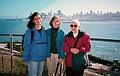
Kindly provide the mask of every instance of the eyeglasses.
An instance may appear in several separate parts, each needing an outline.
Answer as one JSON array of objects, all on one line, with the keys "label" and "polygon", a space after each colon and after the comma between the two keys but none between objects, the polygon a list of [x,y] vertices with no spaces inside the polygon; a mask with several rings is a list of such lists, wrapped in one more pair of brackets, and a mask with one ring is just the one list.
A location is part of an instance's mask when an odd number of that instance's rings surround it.
[{"label": "eyeglasses", "polygon": [[70,25],[70,27],[75,27],[76,29],[77,25]]}]

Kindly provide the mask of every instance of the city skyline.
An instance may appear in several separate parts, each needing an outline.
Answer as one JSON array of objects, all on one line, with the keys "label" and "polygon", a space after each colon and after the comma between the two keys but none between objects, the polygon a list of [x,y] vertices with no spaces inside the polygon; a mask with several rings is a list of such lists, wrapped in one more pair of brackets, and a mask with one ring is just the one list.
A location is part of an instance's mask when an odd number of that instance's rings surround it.
[{"label": "city skyline", "polygon": [[60,0],[58,1],[57,1],[52,4],[48,7],[47,7],[42,11],[47,11],[47,12],[51,10],[55,12],[58,10],[62,10],[66,15],[72,15],[73,13],[83,11],[83,13],[88,12],[91,10],[95,11],[93,12],[101,11],[105,13],[109,11],[111,12],[120,11],[120,4],[119,6],[120,1],[118,0],[74,0],[76,1],[70,0]]},{"label": "city skyline", "polygon": [[[76,13],[72,14],[74,15],[68,15],[70,16],[65,15],[63,11],[59,10],[56,12],[51,11],[47,12],[43,12],[39,13],[42,15],[43,20],[47,21],[51,21],[49,20],[54,16],[59,16],[60,17],[62,21],[72,21],[70,20],[76,18],[83,21],[120,21],[120,12],[118,11],[117,11],[114,13],[109,11],[106,13],[101,12],[103,11],[99,11],[95,12],[91,10],[89,12],[83,13],[83,11]],[[9,18],[5,17],[1,17],[0,15],[0,20],[15,20],[24,21],[28,20],[28,17],[23,18],[13,17],[7,17]]]},{"label": "city skyline", "polygon": [[1,0],[0,3],[0,16],[8,16],[15,17],[17,16],[19,18],[28,17],[30,13],[33,13],[34,11],[43,12],[48,12],[52,10],[54,12],[58,12],[56,11],[60,10],[66,15],[72,15],[74,13],[81,13],[79,12],[83,11],[83,13],[88,12],[91,10],[95,11],[93,12],[102,11],[103,13],[106,12],[113,12],[120,11],[119,6],[120,8],[119,2],[120,4],[120,0],[78,0],[72,1],[74,0],[18,0],[20,1],[16,0]]}]

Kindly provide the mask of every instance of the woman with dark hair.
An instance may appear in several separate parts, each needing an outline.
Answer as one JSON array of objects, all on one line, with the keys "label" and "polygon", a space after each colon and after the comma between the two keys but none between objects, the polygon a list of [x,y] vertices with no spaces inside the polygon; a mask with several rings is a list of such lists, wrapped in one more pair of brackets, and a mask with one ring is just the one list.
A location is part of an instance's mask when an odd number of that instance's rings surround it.
[{"label": "woman with dark hair", "polygon": [[60,18],[58,16],[54,16],[54,18],[53,16],[50,22],[50,26],[52,27],[46,30],[48,43],[48,45],[47,43],[48,47],[47,52],[48,50],[47,56],[47,60],[48,74],[50,76],[54,76],[55,72],[55,68],[57,67],[57,63],[58,61],[61,65],[62,64],[64,57],[64,52],[62,51],[62,47],[64,39],[65,34],[63,30],[60,29]]},{"label": "woman with dark hair", "polygon": [[42,19],[41,15],[37,12],[35,12],[29,17],[29,21],[27,25],[28,28],[24,35],[23,44],[23,61],[26,65],[26,63],[28,64],[28,68],[29,76],[42,76],[43,69],[45,58],[46,60],[47,52],[47,42],[46,33],[42,25]]}]

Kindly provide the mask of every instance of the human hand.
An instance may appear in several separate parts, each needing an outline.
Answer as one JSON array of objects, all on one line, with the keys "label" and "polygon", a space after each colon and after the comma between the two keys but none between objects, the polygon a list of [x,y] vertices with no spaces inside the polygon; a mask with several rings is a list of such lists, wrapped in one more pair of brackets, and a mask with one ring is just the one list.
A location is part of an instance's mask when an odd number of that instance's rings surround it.
[{"label": "human hand", "polygon": [[28,61],[24,61],[23,63],[26,67],[28,65]]},{"label": "human hand", "polygon": [[62,64],[64,61],[64,59],[59,59],[59,63]]},{"label": "human hand", "polygon": [[47,63],[50,63],[51,60],[50,57],[47,57]]},{"label": "human hand", "polygon": [[70,51],[74,54],[78,54],[79,53],[79,49],[75,48],[71,48]]}]

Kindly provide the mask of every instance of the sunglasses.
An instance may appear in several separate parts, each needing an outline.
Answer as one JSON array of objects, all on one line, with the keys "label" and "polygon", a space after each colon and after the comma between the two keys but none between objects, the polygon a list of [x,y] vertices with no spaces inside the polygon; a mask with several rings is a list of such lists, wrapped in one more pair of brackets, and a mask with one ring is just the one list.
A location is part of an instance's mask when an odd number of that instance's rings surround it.
[{"label": "sunglasses", "polygon": [[70,25],[70,27],[75,27],[76,29],[77,25]]}]

